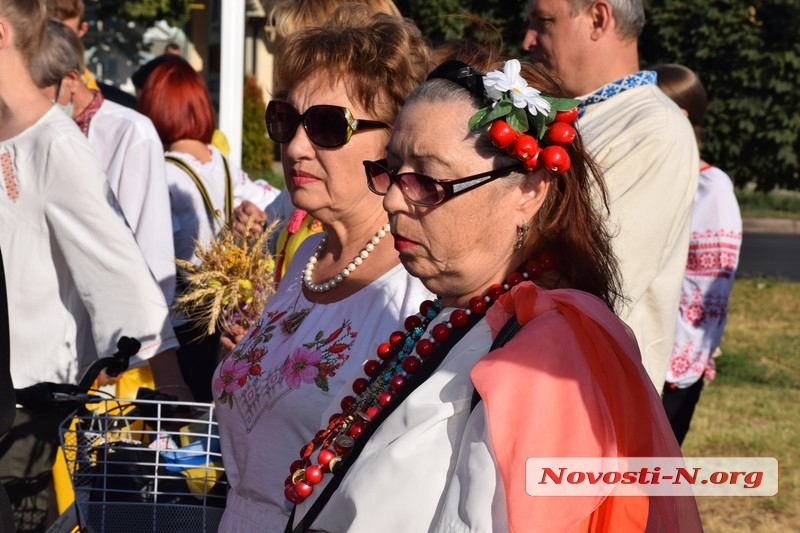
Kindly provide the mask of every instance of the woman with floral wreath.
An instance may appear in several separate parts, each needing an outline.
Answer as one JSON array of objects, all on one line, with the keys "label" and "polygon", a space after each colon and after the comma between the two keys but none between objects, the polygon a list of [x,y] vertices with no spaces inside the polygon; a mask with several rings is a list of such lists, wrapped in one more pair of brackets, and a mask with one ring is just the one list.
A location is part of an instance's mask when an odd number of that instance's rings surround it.
[{"label": "woman with floral wreath", "polygon": [[390,129],[408,93],[423,81],[430,69],[428,48],[417,26],[401,18],[374,11],[364,5],[346,4],[335,12],[325,26],[296,31],[281,44],[276,57],[277,77],[281,86],[265,111],[268,135],[279,144],[287,185],[293,204],[323,223],[324,232],[310,236],[301,244],[276,293],[271,297],[260,319],[217,368],[212,382],[223,455],[230,488],[220,531],[283,531],[292,506],[283,495],[287,468],[308,436],[322,423],[325,409],[361,370],[364,360],[430,293],[401,266],[388,231],[388,219],[379,197],[370,193],[363,172],[362,160],[384,157]]},{"label": "woman with floral wreath", "polygon": [[633,334],[613,312],[619,293],[616,265],[600,214],[592,207],[592,187],[603,189],[602,179],[573,127],[577,101],[557,98],[559,87],[539,70],[512,60],[478,65],[487,75],[457,60],[442,64],[408,99],[396,120],[384,160],[364,162],[371,191],[383,196],[396,249],[405,268],[437,296],[405,321],[406,331],[389,335],[340,399],[331,406],[325,423],[308,441],[290,466],[284,494],[297,505],[286,531],[434,531],[445,532],[488,531],[699,531],[701,526],[693,497],[623,496],[613,484],[583,496],[527,494],[526,459],[589,457],[593,466],[620,465],[624,457],[681,457],[657,395],[645,372]]}]

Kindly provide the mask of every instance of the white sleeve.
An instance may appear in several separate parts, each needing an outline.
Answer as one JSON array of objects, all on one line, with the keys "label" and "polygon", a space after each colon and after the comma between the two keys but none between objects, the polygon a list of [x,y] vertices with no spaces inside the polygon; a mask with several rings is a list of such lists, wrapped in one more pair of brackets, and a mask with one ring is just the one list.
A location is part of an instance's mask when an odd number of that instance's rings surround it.
[{"label": "white sleeve", "polygon": [[99,163],[87,142],[80,143],[70,136],[64,136],[52,142],[47,158],[53,161],[66,162],[58,171],[62,177],[50,181],[47,189],[45,215],[53,236],[62,254],[85,307],[90,315],[93,335],[98,355],[109,355],[116,350],[116,344],[121,334],[136,338],[143,344],[137,358],[146,359],[167,349],[177,347],[177,342],[169,322],[167,308],[164,296],[149,270],[129,228],[125,222]]},{"label": "white sleeve", "polygon": [[457,533],[490,532],[504,533],[509,530],[504,487],[495,459],[489,435],[488,422],[483,402],[479,402],[471,413],[463,435],[454,472],[445,493],[441,513],[433,525],[432,531],[436,533]]},{"label": "white sleeve", "polygon": [[231,177],[233,181],[234,189],[234,206],[239,206],[245,199],[255,204],[262,210],[263,210],[279,196],[280,190],[274,187],[264,180],[251,180],[245,172],[237,168],[229,162]]},{"label": "white sleeve", "polygon": [[167,183],[164,153],[154,128],[152,132],[155,138],[149,137],[141,132],[125,147],[121,169],[122,174],[115,192],[119,203],[147,263],[160,286],[168,304],[172,304],[174,298],[176,273],[171,209],[169,190]]}]

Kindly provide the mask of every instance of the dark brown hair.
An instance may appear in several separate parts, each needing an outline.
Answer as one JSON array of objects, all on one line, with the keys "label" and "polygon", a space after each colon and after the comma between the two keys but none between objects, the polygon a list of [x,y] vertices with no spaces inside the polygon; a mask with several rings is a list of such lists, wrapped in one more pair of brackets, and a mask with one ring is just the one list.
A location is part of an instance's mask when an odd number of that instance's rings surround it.
[{"label": "dark brown hair", "polygon": [[[546,250],[554,260],[557,280],[549,284],[545,277],[536,282],[548,288],[574,288],[593,294],[601,299],[613,310],[621,301],[621,285],[617,262],[611,247],[611,237],[606,229],[605,217],[608,213],[607,195],[601,171],[578,135],[573,143],[566,147],[571,161],[571,168],[563,174],[550,176],[550,186],[543,205],[530,222],[531,229],[523,246],[523,260],[520,267]],[[445,79],[433,79],[423,84],[409,96],[408,103],[416,100],[443,101],[464,100],[466,120],[486,102],[458,84]],[[529,62],[522,62],[521,74],[529,84],[548,96],[565,97],[559,85],[545,72]],[[494,154],[497,159],[496,168],[511,164],[514,160],[503,151],[490,144],[486,127],[476,133],[475,148],[482,153]],[[495,56],[489,61],[469,65],[481,72],[503,69],[504,62]],[[451,59],[480,58],[485,55],[471,51]]]},{"label": "dark brown hair", "polygon": [[688,118],[694,129],[697,142],[700,146],[702,138],[702,124],[708,107],[707,93],[699,78],[691,69],[679,64],[661,64],[649,69],[657,72],[657,83],[659,88],[682,109],[686,112]]}]

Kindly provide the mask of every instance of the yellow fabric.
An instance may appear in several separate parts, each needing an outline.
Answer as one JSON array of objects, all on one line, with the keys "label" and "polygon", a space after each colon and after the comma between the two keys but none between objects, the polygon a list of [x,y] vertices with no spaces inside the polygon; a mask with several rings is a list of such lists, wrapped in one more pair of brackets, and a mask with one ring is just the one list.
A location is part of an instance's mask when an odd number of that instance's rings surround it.
[{"label": "yellow fabric", "polygon": [[128,370],[122,374],[116,386],[116,398],[136,398],[137,392],[140,387],[145,387],[155,391],[155,385],[153,375],[149,365],[144,366]]},{"label": "yellow fabric", "polygon": [[83,75],[85,82],[86,87],[94,91],[101,91],[95,79],[89,70],[85,68]]},{"label": "yellow fabric", "polygon": [[226,157],[230,156],[230,146],[226,136],[221,130],[215,129],[212,136],[211,145],[215,147]]},{"label": "yellow fabric", "polygon": [[302,225],[296,233],[290,235],[285,227],[278,236],[277,246],[279,261],[279,275],[278,280],[282,279],[288,265],[301,243],[309,236],[321,232],[323,228],[322,223],[315,219],[308,214],[303,221]]},{"label": "yellow fabric", "polygon": [[[65,454],[60,446],[57,451],[55,462],[52,471],[58,509],[59,514],[63,513],[74,501],[74,493],[67,468]],[[151,369],[149,365],[128,370],[122,374],[116,385],[116,398],[135,398],[139,388],[144,387],[155,390],[155,385]],[[92,388],[97,388],[97,382]]]}]

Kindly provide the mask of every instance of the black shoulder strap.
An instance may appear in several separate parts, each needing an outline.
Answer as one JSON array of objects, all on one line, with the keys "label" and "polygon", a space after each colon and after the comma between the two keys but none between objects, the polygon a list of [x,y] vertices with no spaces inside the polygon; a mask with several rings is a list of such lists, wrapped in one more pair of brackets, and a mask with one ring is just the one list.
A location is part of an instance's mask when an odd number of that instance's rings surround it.
[{"label": "black shoulder strap", "polygon": [[[515,315],[512,315],[510,319],[502,327],[489,350],[490,352],[503,346],[521,329],[521,326]],[[473,393],[470,408],[470,412],[474,410],[474,409],[481,400],[481,398],[477,390],[474,390]]]},{"label": "black shoulder strap", "polygon": [[[193,169],[181,159],[173,156],[168,155],[164,158],[169,162],[181,168],[185,173],[189,175],[197,187],[205,203],[210,224],[213,229],[214,221],[218,215],[217,211],[214,207],[207,189],[201,179]],[[225,214],[225,224],[228,225],[231,219],[233,210],[233,186],[228,163],[223,155],[223,163],[225,171],[226,179]]]},{"label": "black shoulder strap", "polygon": [[439,345],[435,353],[428,358],[419,370],[412,375],[407,383],[397,394],[393,401],[380,410],[373,422],[366,427],[345,459],[337,466],[331,479],[303,517],[293,528],[296,505],[292,512],[284,533],[306,533],[340,484],[349,468],[353,464],[372,435],[377,429],[406,398],[432,375],[450,351],[483,316],[473,313],[464,327],[452,330],[450,337]]}]

